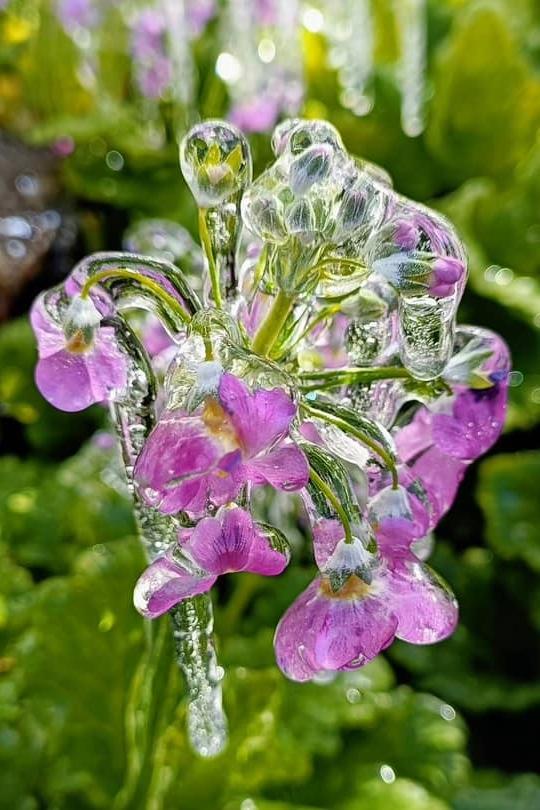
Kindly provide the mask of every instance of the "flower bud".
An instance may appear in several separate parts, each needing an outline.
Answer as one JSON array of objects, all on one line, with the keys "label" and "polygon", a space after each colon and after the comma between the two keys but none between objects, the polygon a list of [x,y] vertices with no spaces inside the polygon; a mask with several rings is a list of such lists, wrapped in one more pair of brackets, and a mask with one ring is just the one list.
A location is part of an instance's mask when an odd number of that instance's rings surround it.
[{"label": "flower bud", "polygon": [[439,297],[445,297],[452,295],[456,286],[463,276],[465,272],[465,268],[463,262],[458,259],[449,256],[437,258],[434,262],[431,282],[429,288],[430,294]]},{"label": "flower bud", "polygon": [[315,220],[315,214],[313,208],[308,200],[304,198],[297,201],[290,206],[286,213],[286,226],[289,233],[300,238],[305,237],[309,238],[315,230],[316,225]]},{"label": "flower bud", "polygon": [[285,227],[283,205],[277,197],[259,194],[254,184],[247,192],[242,199],[241,208],[243,222],[250,231],[264,241],[276,244],[282,244],[287,241],[288,235]]},{"label": "flower bud", "polygon": [[347,234],[357,229],[364,223],[368,210],[368,202],[365,191],[361,189],[358,185],[355,185],[345,191],[338,208],[336,216],[336,228],[340,234]]},{"label": "flower bud", "polygon": [[278,157],[284,152],[287,147],[291,133],[301,122],[302,119],[294,118],[292,119],[286,119],[276,126],[273,132],[271,140],[271,144],[274,154]]},{"label": "flower bud", "polygon": [[199,207],[204,208],[214,207],[242,189],[251,181],[252,167],[249,145],[241,132],[232,125],[219,121],[206,121],[193,127],[182,140],[180,147],[180,162],[183,175]]},{"label": "flower bud", "polygon": [[289,182],[291,189],[295,195],[302,196],[308,192],[315,184],[320,183],[328,177],[331,171],[332,165],[333,150],[329,145],[323,144],[318,144],[308,148],[291,163],[289,174]]}]

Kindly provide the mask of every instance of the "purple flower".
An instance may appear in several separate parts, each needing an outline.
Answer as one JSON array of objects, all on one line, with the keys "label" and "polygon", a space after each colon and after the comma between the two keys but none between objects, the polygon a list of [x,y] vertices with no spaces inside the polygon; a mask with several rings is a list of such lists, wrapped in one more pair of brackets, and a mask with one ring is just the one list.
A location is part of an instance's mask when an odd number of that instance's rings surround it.
[{"label": "purple flower", "polygon": [[463,263],[458,259],[449,256],[438,258],[433,262],[432,273],[429,289],[430,294],[437,297],[446,297],[452,295],[456,286],[465,274],[465,268]]},{"label": "purple flower", "polygon": [[145,9],[139,14],[135,21],[132,33],[132,50],[136,65],[136,74],[137,82],[142,93],[149,98],[159,98],[169,85],[172,77],[172,66],[166,52],[165,40],[166,30],[166,23],[163,15],[153,9]]},{"label": "purple flower", "polygon": [[184,531],[178,545],[153,562],[137,581],[134,593],[134,605],[144,617],[154,618],[164,613],[183,599],[208,591],[219,576],[227,573],[244,571],[270,576],[279,575],[289,562],[288,553],[273,548],[268,538],[254,522],[249,513],[240,508],[225,509],[215,518],[203,518],[193,530]]},{"label": "purple flower", "polygon": [[250,391],[242,381],[227,372],[220,378],[215,395],[207,396],[202,406],[191,414],[181,410],[165,410],[147,441],[135,466],[135,477],[144,500],[167,514],[183,510],[198,515],[204,511],[209,501],[216,505],[222,505],[235,499],[245,483],[257,486],[267,484],[285,491],[298,490],[305,486],[309,477],[307,461],[297,446],[287,439],[289,428],[296,413],[296,406],[286,392],[279,389]]},{"label": "purple flower", "polygon": [[453,402],[451,413],[434,413],[432,421],[432,435],[434,443],[442,452],[452,457],[468,461],[472,461],[485,453],[497,440],[504,425],[507,402],[507,385],[497,384],[488,389],[464,391],[458,394]]},{"label": "purple flower", "polygon": [[265,95],[243,102],[239,102],[232,107],[229,116],[230,120],[243,131],[248,133],[255,132],[266,132],[272,128],[275,124],[279,115],[280,110],[280,106],[275,98]]},{"label": "purple flower", "polygon": [[[319,532],[314,528],[315,553],[322,572],[296,600],[281,619],[275,634],[275,650],[278,664],[286,676],[297,681],[308,681],[321,672],[355,669],[364,665],[389,646],[396,637],[415,644],[426,644],[442,640],[452,633],[457,623],[457,603],[446,587],[427,566],[417,560],[412,553],[393,560],[370,554],[358,538],[348,545],[343,539],[343,529],[337,521],[325,521],[323,532],[324,553],[317,549]],[[334,542],[329,544],[331,534]]]},{"label": "purple flower", "polygon": [[127,359],[119,349],[112,326],[100,326],[100,314],[91,300],[75,297],[71,300],[60,290],[56,289],[40,295],[33,304],[30,316],[31,324],[37,339],[39,358],[35,375],[36,385],[46,400],[59,409],[72,412],[82,410],[91,405],[109,399],[114,392],[125,387],[127,379]]},{"label": "purple flower", "polygon": [[59,0],[58,5],[58,15],[61,22],[68,32],[76,28],[80,28],[91,29],[97,27],[101,18],[101,12],[96,3],[91,0]]},{"label": "purple flower", "polygon": [[186,5],[186,19],[189,31],[190,38],[194,39],[199,37],[203,32],[206,26],[215,14],[216,10],[215,0],[187,0]]}]

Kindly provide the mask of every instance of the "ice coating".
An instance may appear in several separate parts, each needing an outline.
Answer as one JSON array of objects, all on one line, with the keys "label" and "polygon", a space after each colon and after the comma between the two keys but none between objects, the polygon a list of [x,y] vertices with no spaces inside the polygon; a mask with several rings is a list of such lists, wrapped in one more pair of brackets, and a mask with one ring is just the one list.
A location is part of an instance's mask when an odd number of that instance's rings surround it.
[{"label": "ice coating", "polygon": [[[291,545],[279,528],[285,514],[297,515],[289,496],[298,493],[307,510],[317,576],[286,610],[274,637],[277,663],[287,677],[300,681],[361,667],[399,638],[414,644],[430,644],[446,638],[456,627],[458,610],[451,591],[424,562],[433,544],[433,529],[451,506],[468,467],[496,441],[504,425],[510,365],[507,347],[497,335],[475,326],[456,326],[456,314],[467,276],[466,252],[450,223],[440,215],[395,193],[385,172],[351,157],[335,127],[325,121],[293,119],[278,124],[271,143],[276,159],[252,182],[249,143],[236,126],[220,121],[200,122],[187,133],[180,148],[182,170],[197,202],[201,251],[178,225],[162,219],[135,223],[124,242],[134,253],[95,254],[78,263],[64,285],[37,298],[31,317],[40,355],[36,378],[42,393],[58,407],[74,410],[107,400],[121,441],[127,480],[149,565],[135,587],[134,604],[147,619],[170,613],[177,661],[187,679],[188,729],[192,744],[203,757],[218,754],[226,743],[226,723],[221,704],[221,678],[212,637],[211,589],[221,574],[278,576],[288,563]],[[274,4],[261,3],[259,10],[265,25],[275,26]],[[152,312],[150,320],[125,319],[126,308]],[[270,117],[263,97],[257,115]]]}]

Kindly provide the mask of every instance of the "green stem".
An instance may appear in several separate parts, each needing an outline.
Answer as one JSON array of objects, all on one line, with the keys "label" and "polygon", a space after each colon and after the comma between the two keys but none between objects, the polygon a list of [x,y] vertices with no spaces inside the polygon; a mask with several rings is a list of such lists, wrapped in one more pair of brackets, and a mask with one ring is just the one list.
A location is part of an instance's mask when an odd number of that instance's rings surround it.
[{"label": "green stem", "polygon": [[300,376],[300,385],[303,391],[306,392],[339,387],[356,383],[369,383],[377,380],[392,379],[411,379],[410,373],[402,367],[384,366],[385,367],[350,368],[309,372],[303,372]]},{"label": "green stem", "polygon": [[339,417],[320,410],[304,403],[302,406],[303,411],[312,416],[332,424],[360,441],[375,453],[384,462],[391,474],[392,478],[392,487],[397,489],[399,482],[396,467],[393,459],[382,447],[361,431],[352,426],[345,420]]},{"label": "green stem", "polygon": [[87,298],[92,287],[107,279],[130,279],[137,282],[140,286],[145,288],[151,292],[156,298],[160,300],[174,311],[185,324],[190,322],[189,316],[174,297],[168,293],[155,281],[141,274],[134,271],[118,268],[112,268],[96,273],[87,279],[81,290],[81,298]]},{"label": "green stem", "polygon": [[268,356],[279,334],[282,329],[289,314],[293,303],[293,298],[286,293],[280,290],[277,295],[269,312],[261,325],[254,338],[252,346],[254,352],[263,356]]},{"label": "green stem", "polygon": [[207,209],[200,208],[198,216],[199,232],[201,244],[205,253],[208,263],[211,286],[215,305],[217,309],[223,309],[223,304],[220,283],[220,275],[218,266],[216,262],[207,222]]},{"label": "green stem", "polygon": [[314,467],[310,467],[310,477],[313,482],[325,496],[334,509],[343,525],[346,543],[352,543],[354,539],[352,535],[351,527],[347,515],[342,506],[337,496],[332,490],[313,468]]}]

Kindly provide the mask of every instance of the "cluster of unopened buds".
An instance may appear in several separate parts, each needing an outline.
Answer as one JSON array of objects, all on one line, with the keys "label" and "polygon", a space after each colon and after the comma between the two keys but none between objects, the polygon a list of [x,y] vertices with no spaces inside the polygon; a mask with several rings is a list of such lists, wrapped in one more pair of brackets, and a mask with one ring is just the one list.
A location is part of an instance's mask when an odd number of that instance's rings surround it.
[{"label": "cluster of unopened buds", "polygon": [[[496,441],[504,422],[510,360],[502,339],[484,329],[456,325],[456,310],[466,282],[466,256],[452,226],[441,216],[396,194],[383,171],[349,156],[337,131],[326,122],[294,119],[280,124],[273,134],[274,163],[253,182],[249,144],[236,128],[219,120],[200,123],[188,132],[181,145],[181,169],[199,207],[199,230],[206,261],[200,297],[185,272],[164,259],[130,253],[94,254],[78,264],[63,285],[38,297],[31,316],[39,347],[37,385],[50,403],[69,412],[108,401],[120,437],[128,480],[149,565],[136,584],[134,604],[145,618],[171,613],[178,661],[186,676],[189,695],[188,727],[192,743],[204,756],[220,752],[226,740],[226,724],[221,705],[221,676],[213,648],[210,590],[220,575],[243,571],[278,576],[289,563],[290,546],[282,530],[266,521],[260,492],[265,487],[303,500],[318,572],[314,580],[286,611],[274,634],[277,663],[286,676],[299,682],[365,665],[398,638],[417,645],[444,640],[455,628],[459,610],[449,587],[426,565],[430,533],[449,508],[467,467]],[[160,352],[154,352],[148,336],[161,329]],[[134,309],[150,310],[142,324]]]}]

